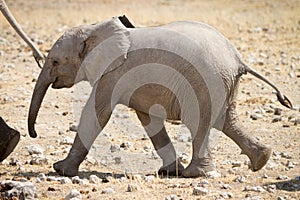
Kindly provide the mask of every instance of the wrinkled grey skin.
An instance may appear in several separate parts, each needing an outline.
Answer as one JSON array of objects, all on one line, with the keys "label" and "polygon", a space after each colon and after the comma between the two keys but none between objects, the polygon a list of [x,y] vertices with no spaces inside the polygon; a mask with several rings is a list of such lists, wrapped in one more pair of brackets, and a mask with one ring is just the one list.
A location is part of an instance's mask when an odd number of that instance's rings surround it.
[{"label": "wrinkled grey skin", "polygon": [[[172,23],[164,26],[143,28],[128,28],[119,20],[125,17],[118,17],[97,24],[78,27],[66,32],[54,45],[48,55],[44,66],[35,86],[30,107],[28,122],[29,133],[32,138],[37,136],[34,126],[40,106],[48,88],[52,83],[52,88],[69,88],[81,80],[89,81],[93,88],[90,98],[82,112],[77,134],[75,140],[67,158],[54,164],[54,168],[60,175],[73,176],[77,174],[79,166],[86,156],[94,140],[107,123],[116,104],[123,104],[135,109],[138,117],[144,127],[163,162],[159,173],[180,174],[185,177],[196,177],[204,175],[208,171],[212,170],[211,159],[208,146],[205,142],[211,128],[215,127],[220,130],[233,140],[249,158],[251,162],[251,169],[256,172],[265,165],[271,154],[271,149],[250,135],[239,121],[236,112],[236,95],[240,76],[248,72],[268,83],[276,90],[279,101],[287,107],[292,107],[287,98],[281,94],[277,88],[249,67],[243,63],[238,53],[225,37],[212,28],[204,24],[186,21]],[[192,160],[186,169],[176,158],[176,153],[164,126],[164,119],[177,120],[181,119],[191,131],[193,152]],[[108,56],[103,56],[101,51],[93,55],[94,50],[101,43],[112,36],[116,36],[115,43],[107,47],[111,51],[121,55],[101,73],[101,64],[106,62]],[[191,61],[198,60],[205,71],[197,72],[186,60],[167,51],[163,51],[164,48],[171,48],[186,55],[190,55]],[[184,107],[184,103],[192,98],[184,94],[190,85],[197,100],[195,107]],[[141,84],[139,88],[132,88],[139,82],[151,78],[155,80],[156,76],[162,77],[161,81],[169,87],[155,83]],[[211,87],[206,84],[205,76],[212,71],[211,76],[222,81]],[[220,93],[210,93],[215,87],[224,93],[224,101],[215,101]],[[202,112],[195,124],[190,113],[198,109]],[[157,63],[169,66],[170,75],[165,75],[163,65],[157,65]],[[193,43],[189,44],[189,39],[181,43],[181,36],[188,35]],[[174,79],[172,74],[174,70],[174,77],[177,72],[185,78]],[[165,109],[156,111],[152,105],[160,105]],[[140,48],[148,45],[155,48]],[[140,71],[136,66],[143,66]],[[184,85],[185,79],[190,84]]]},{"label": "wrinkled grey skin", "polygon": [[20,25],[17,22],[9,10],[4,0],[0,0],[0,9],[3,14],[7,20],[10,24],[20,36],[28,45],[32,50],[33,51],[33,55],[37,62],[40,67],[40,62],[43,62],[45,57],[44,56],[38,49],[36,46],[26,34],[22,29]]}]

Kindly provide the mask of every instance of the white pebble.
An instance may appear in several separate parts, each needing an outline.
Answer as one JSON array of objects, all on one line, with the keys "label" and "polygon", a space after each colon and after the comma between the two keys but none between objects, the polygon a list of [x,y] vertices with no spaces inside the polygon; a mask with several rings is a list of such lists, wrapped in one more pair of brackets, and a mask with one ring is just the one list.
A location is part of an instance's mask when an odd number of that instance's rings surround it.
[{"label": "white pebble", "polygon": [[80,183],[80,179],[79,176],[75,176],[71,178],[73,184],[79,184]]},{"label": "white pebble", "polygon": [[167,200],[177,200],[178,199],[177,195],[173,194],[172,194],[168,196],[164,199]]},{"label": "white pebble", "polygon": [[66,195],[65,200],[76,200],[74,199],[78,200],[76,199],[82,199],[82,197],[79,191],[75,189],[73,189]]},{"label": "white pebble", "polygon": [[31,145],[26,147],[28,152],[30,155],[37,154],[43,154],[43,150],[41,146],[39,145]]},{"label": "white pebble", "polygon": [[207,172],[207,177],[211,179],[221,178],[219,177],[221,177],[221,173],[220,173],[216,171],[209,171],[211,172]]},{"label": "white pebble", "polygon": [[96,184],[100,182],[100,179],[95,175],[90,175],[89,179],[90,183]]},{"label": "white pebble", "polygon": [[64,177],[60,179],[60,183],[63,184],[71,184],[72,183],[71,179],[67,177]]},{"label": "white pebble", "polygon": [[106,188],[102,190],[102,194],[113,194],[116,192],[111,188]]},{"label": "white pebble", "polygon": [[61,140],[63,141],[60,141],[60,145],[72,145],[73,143],[73,139],[69,137],[66,137]]},{"label": "white pebble", "polygon": [[203,187],[195,187],[193,190],[193,195],[197,195],[196,196],[200,195],[204,195],[208,194],[209,191],[205,188]]},{"label": "white pebble", "polygon": [[133,192],[138,190],[138,189],[137,185],[133,184],[128,184],[127,191],[128,192]]}]

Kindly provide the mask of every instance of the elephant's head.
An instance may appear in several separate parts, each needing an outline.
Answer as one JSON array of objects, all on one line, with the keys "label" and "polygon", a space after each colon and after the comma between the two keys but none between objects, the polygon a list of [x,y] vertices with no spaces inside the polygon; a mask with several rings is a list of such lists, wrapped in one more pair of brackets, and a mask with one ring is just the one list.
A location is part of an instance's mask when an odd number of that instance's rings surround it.
[{"label": "elephant's head", "polygon": [[[125,47],[117,44],[118,43],[124,43],[124,40],[129,41],[128,34],[125,33],[127,28],[132,28],[132,25],[125,16],[120,17],[116,17],[101,23],[83,26],[72,29],[63,34],[52,47],[47,57],[34,89],[30,106],[28,120],[28,129],[31,137],[36,137],[37,135],[34,126],[40,106],[48,88],[52,83],[52,88],[67,88],[71,87],[76,83],[82,80],[88,80],[85,72],[81,69],[81,65],[89,53],[100,43],[113,35],[117,35],[118,40],[116,42],[118,48]],[[124,51],[124,58],[125,60],[129,45],[121,51]]]}]

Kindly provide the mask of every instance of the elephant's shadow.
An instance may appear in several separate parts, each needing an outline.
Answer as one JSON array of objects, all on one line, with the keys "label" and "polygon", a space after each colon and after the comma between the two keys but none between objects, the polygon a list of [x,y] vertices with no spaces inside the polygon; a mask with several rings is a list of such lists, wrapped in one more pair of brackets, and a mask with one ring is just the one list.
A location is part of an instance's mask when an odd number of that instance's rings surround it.
[{"label": "elephant's shadow", "polygon": [[[134,179],[136,174],[137,175],[152,176],[156,176],[160,178],[184,178],[181,176],[174,176],[162,174],[158,176],[156,173],[132,173],[134,174],[128,173],[130,174],[124,173],[113,173],[107,172],[107,173],[95,171],[79,171],[78,176],[82,179],[89,179],[90,175],[95,175],[100,178],[101,178],[103,183],[107,183],[111,177],[117,179],[124,177],[128,178],[129,179]],[[39,177],[37,176],[43,172],[20,172],[18,173],[12,173],[11,175],[14,177],[13,180],[17,181],[23,178],[25,178],[28,180],[34,180],[34,178]],[[52,176],[57,177],[64,177],[55,172],[49,172],[45,174],[47,178],[48,177]],[[1,172],[0,175],[1,177]],[[73,177],[68,177],[71,178]]]},{"label": "elephant's shadow", "polygon": [[[116,173],[107,173],[94,171],[90,171],[88,172],[79,172],[78,175],[81,179],[89,179],[90,175],[95,175],[103,180],[101,181],[103,182],[109,182],[108,177],[118,178],[125,177],[126,177],[126,174]],[[11,174],[14,178],[12,179],[17,181],[22,178],[27,178],[25,179],[31,180],[34,178],[39,177],[37,176],[43,172],[18,172],[20,173],[15,173]],[[48,177],[52,176],[59,177],[64,177],[55,172],[50,172],[45,174],[47,178]],[[70,177],[68,178],[73,178],[71,177]]]},{"label": "elephant's shadow", "polygon": [[281,181],[269,183],[264,184],[264,186],[276,185],[276,189],[279,190],[287,191],[291,192],[295,192],[300,191],[300,180],[291,179],[289,180]]},{"label": "elephant's shadow", "polygon": [[[109,182],[109,179],[110,177],[118,179],[124,177],[128,178],[129,179],[134,179],[135,174],[136,175],[153,176],[157,176],[157,174],[153,173],[135,173],[131,174],[123,173],[113,173],[107,172],[107,173],[95,171],[79,171],[78,176],[82,179],[89,179],[90,175],[95,175],[100,178],[101,178],[103,183]],[[43,172],[18,172],[20,173],[15,173],[11,174],[14,178],[12,179],[17,181],[23,178],[25,178],[29,180],[31,180],[34,178],[39,177],[37,176]],[[47,176],[45,177],[53,176],[60,178],[58,177],[64,177],[55,172],[49,172],[45,174]],[[182,178],[182,176],[181,176],[160,175],[158,176],[161,178]],[[71,178],[73,177],[68,177]],[[0,175],[1,177],[1,173]]]}]

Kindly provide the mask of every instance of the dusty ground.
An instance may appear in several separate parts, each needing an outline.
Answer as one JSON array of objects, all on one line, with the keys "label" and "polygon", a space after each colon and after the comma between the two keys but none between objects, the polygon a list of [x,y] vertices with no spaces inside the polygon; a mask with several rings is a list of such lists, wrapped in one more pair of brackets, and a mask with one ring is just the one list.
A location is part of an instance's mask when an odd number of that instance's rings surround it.
[{"label": "dusty ground", "polygon": [[[207,23],[215,27],[234,43],[246,61],[278,86],[290,98],[296,109],[291,111],[281,106],[272,93],[272,89],[250,75],[244,76],[240,84],[239,101],[239,112],[241,121],[246,125],[251,133],[273,148],[274,152],[267,166],[258,172],[253,173],[247,167],[248,158],[240,154],[240,150],[232,141],[220,134],[219,139],[213,152],[217,171],[223,175],[219,178],[213,179],[198,178],[194,179],[172,178],[162,178],[143,175],[154,174],[160,165],[160,160],[155,158],[150,141],[144,138],[145,134],[133,112],[124,107],[120,107],[115,111],[109,124],[97,141],[87,160],[82,163],[80,170],[80,180],[88,179],[92,173],[105,180],[95,185],[84,180],[81,184],[62,184],[58,181],[48,181],[36,182],[36,178],[40,173],[58,177],[51,166],[55,161],[64,158],[70,145],[60,143],[66,138],[73,138],[75,133],[69,130],[70,125],[76,122],[78,115],[73,116],[78,110],[78,105],[74,106],[74,89],[49,90],[47,94],[38,118],[37,129],[40,137],[36,139],[30,138],[27,133],[26,119],[32,91],[37,77],[40,71],[33,59],[29,49],[2,17],[0,17],[0,115],[13,127],[21,131],[22,137],[16,149],[0,166],[0,180],[24,180],[34,182],[40,199],[63,199],[71,189],[79,189],[83,199],[173,199],[219,199],[231,197],[233,199],[300,199],[300,166],[299,162],[300,154],[300,50],[300,1],[203,1],[157,0],[153,1],[135,0],[96,1],[92,0],[36,1],[7,0],[7,4],[25,30],[39,45],[43,52],[49,50],[53,43],[67,28],[103,20],[113,16],[125,14],[138,26],[149,26],[162,24],[177,20],[195,20]],[[190,156],[190,142],[184,142],[188,133],[183,125],[172,125],[167,122],[167,127],[179,152]],[[39,145],[47,159],[41,164],[30,164],[33,158],[28,152],[29,145]],[[198,185],[209,189],[207,194],[198,196],[193,194],[193,188]],[[120,146],[124,141],[126,147],[111,154],[110,145]],[[114,194],[102,194],[104,188],[113,188]],[[127,192],[128,183],[137,186],[137,190]],[[255,189],[259,191],[245,191],[245,187]],[[121,158],[121,163],[116,164],[115,158]],[[117,178],[128,174],[133,174],[126,178]],[[276,108],[282,109],[281,113],[275,113]]]}]

